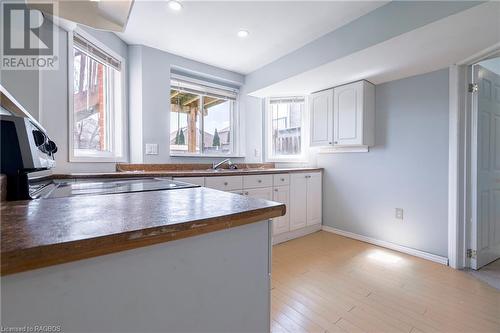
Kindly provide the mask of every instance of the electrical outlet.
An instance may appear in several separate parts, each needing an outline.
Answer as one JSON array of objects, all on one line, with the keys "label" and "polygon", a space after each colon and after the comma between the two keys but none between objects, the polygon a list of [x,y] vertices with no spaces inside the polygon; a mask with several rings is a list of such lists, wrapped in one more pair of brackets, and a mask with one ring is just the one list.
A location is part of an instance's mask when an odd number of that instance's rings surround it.
[{"label": "electrical outlet", "polygon": [[395,218],[398,219],[403,220],[403,209],[401,208],[396,208],[395,211]]},{"label": "electrical outlet", "polygon": [[254,149],[254,157],[260,157],[260,153],[259,149]]},{"label": "electrical outlet", "polygon": [[156,144],[146,143],[145,148],[145,154],[148,155],[158,155],[158,144]]}]

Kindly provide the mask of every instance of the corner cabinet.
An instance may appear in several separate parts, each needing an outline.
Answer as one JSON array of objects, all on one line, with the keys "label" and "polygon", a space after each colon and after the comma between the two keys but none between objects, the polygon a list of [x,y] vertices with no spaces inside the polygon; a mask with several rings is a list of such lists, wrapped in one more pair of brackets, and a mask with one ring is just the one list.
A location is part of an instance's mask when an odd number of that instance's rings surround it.
[{"label": "corner cabinet", "polygon": [[329,146],[341,148],[358,147],[369,147],[374,145],[375,121],[375,86],[369,82],[365,81],[358,81],[314,94],[312,95],[310,104],[311,108],[310,112],[311,116],[311,146]]}]

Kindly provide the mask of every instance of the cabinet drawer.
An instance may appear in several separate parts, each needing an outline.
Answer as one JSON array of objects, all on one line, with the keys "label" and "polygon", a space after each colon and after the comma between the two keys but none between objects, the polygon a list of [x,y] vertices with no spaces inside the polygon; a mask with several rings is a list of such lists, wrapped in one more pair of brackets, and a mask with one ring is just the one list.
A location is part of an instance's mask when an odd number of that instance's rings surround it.
[{"label": "cabinet drawer", "polygon": [[178,181],[187,183],[201,186],[205,186],[205,178],[203,177],[177,177],[173,178],[174,181]]},{"label": "cabinet drawer", "polygon": [[243,187],[243,176],[218,176],[214,177],[205,177],[205,186],[211,188],[226,191],[241,190]]},{"label": "cabinet drawer", "polygon": [[272,175],[249,175],[247,176],[243,176],[243,187],[246,189],[251,188],[272,187],[273,185],[273,179]]},{"label": "cabinet drawer", "polygon": [[277,174],[273,176],[273,180],[274,186],[288,186],[290,182],[290,175],[288,174]]}]

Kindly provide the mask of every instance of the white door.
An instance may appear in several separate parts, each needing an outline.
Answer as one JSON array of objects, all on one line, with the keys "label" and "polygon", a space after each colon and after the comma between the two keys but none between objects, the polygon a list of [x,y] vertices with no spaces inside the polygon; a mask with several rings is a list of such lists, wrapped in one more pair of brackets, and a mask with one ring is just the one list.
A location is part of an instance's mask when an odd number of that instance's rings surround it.
[{"label": "white door", "polygon": [[307,204],[306,202],[307,210],[307,225],[321,224],[322,218],[322,184],[321,173],[312,173],[307,175]]},{"label": "white door", "polygon": [[363,82],[361,81],[334,88],[334,145],[362,145],[363,143],[362,139],[363,113]]},{"label": "white door", "polygon": [[318,146],[331,145],[333,137],[333,108],[332,104],[333,96],[333,89],[313,94],[310,98],[310,112],[311,134],[311,146]]},{"label": "white door", "polygon": [[253,198],[263,199],[272,201],[273,199],[273,193],[272,188],[259,188],[255,189],[248,189],[243,191],[243,194]]},{"label": "white door", "polygon": [[308,178],[305,177],[309,174],[300,173],[290,174],[290,230],[294,230],[302,228],[307,225],[307,211],[306,207],[307,201],[307,182]]},{"label": "white door", "polygon": [[290,196],[290,188],[287,186],[283,186],[279,187],[275,187],[273,193],[273,201],[285,204],[286,206],[286,215],[273,219],[273,234],[275,235],[286,232],[290,230],[289,218]]},{"label": "white door", "polygon": [[475,122],[473,129],[473,159],[476,173],[473,177],[473,192],[477,196],[473,203],[472,249],[476,251],[476,257],[471,259],[471,267],[477,269],[495,260],[500,258],[500,76],[478,65],[474,65],[474,79],[478,86],[478,92],[474,94],[474,109],[473,118]]}]

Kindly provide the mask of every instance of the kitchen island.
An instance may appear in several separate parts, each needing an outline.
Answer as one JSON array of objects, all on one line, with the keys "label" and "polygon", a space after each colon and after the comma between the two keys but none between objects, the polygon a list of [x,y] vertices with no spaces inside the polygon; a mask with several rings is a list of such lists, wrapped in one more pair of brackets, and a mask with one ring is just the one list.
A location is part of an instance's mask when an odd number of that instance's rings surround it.
[{"label": "kitchen island", "polygon": [[269,331],[269,315],[271,232],[270,218],[285,215],[285,205],[205,188],[193,188],[172,191],[159,191],[93,196],[86,196],[1,203],[2,327],[16,327],[42,325],[59,325],[64,332],[92,331],[147,332],[169,331],[182,332],[251,332]]}]

